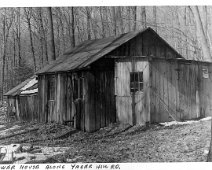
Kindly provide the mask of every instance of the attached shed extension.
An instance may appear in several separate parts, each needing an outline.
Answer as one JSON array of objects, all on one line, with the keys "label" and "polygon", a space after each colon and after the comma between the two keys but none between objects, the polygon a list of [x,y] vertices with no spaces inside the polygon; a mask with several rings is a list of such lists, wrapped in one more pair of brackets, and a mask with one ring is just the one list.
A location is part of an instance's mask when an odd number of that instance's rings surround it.
[{"label": "attached shed extension", "polygon": [[[133,125],[137,124],[144,125],[148,123],[190,119],[202,117],[210,114],[209,109],[209,105],[212,100],[211,92],[208,90],[211,88],[210,75],[211,63],[207,63],[199,61],[190,61],[186,60],[152,29],[148,28],[141,31],[137,31],[124,34],[117,37],[111,37],[102,39],[86,41],[72,50],[68,51],[63,55],[37,72],[38,80],[39,116],[39,121],[44,122],[51,122],[68,123],[78,129],[90,132],[97,130],[114,122],[121,122]],[[208,69],[208,76],[206,73],[206,66]],[[205,71],[204,77],[200,76]],[[188,84],[191,80],[192,84]]]},{"label": "attached shed extension", "polygon": [[212,91],[211,93],[212,85],[212,63],[200,61],[188,60],[172,59],[168,60],[160,59],[153,59],[150,63],[150,80],[151,84],[150,95],[151,102],[150,107],[151,122],[166,122],[174,120],[181,121],[201,118],[209,116],[212,116],[211,109],[212,111]]},{"label": "attached shed extension", "polygon": [[8,102],[7,114],[10,115],[14,115],[16,116],[18,120],[30,121],[34,121],[37,120],[38,116],[38,99],[37,95],[38,91],[37,82],[36,76],[32,76],[32,77],[26,80],[15,87],[3,95],[6,96],[7,96]]}]

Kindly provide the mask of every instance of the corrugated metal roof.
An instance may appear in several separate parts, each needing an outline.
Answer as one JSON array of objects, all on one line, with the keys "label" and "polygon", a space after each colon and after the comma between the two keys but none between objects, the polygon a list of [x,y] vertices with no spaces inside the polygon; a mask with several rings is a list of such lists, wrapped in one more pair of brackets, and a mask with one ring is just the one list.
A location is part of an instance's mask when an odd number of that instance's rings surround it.
[{"label": "corrugated metal roof", "polygon": [[[21,94],[22,91],[25,91],[21,89],[28,84],[28,83],[34,79],[36,79],[36,75],[33,76],[27,79],[23,82],[13,88],[3,95],[6,96],[15,96]],[[34,88],[32,89],[37,88],[37,82],[36,84],[32,84],[32,87],[30,86],[26,88],[28,89],[24,89],[27,90],[31,90],[33,86]]]},{"label": "corrugated metal roof", "polygon": [[155,34],[180,56],[183,58],[179,53],[175,50],[165,41],[152,29],[151,28],[147,28],[145,29],[140,31],[136,31],[123,34],[117,37],[110,37],[102,39],[92,40],[86,41],[76,47],[72,50],[69,50],[56,60],[46,66],[37,72],[36,74],[50,73],[57,72],[61,72],[75,70],[81,69],[87,66],[102,57],[118,47],[140,34],[146,31],[150,31],[154,33]]}]

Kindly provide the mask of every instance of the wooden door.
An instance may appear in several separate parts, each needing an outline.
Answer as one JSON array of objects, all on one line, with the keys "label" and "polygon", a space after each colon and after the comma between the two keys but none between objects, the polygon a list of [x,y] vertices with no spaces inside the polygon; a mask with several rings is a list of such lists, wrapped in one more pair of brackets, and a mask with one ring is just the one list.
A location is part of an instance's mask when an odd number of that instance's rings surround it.
[{"label": "wooden door", "polygon": [[149,63],[146,61],[134,61],[130,62],[116,62],[115,75],[115,88],[116,102],[116,106],[117,116],[119,121],[124,123],[128,123],[132,125],[138,124],[141,125],[145,125],[145,123],[150,121],[150,111],[149,106],[150,108],[149,89]]},{"label": "wooden door", "polygon": [[55,116],[54,111],[55,113],[55,103],[56,87],[56,80],[55,75],[50,75],[48,78],[48,88],[47,97],[48,103],[46,119],[47,122],[51,122],[55,120],[54,118]]},{"label": "wooden door", "polygon": [[85,125],[84,120],[85,122],[83,107],[84,109],[83,100],[83,78],[82,74],[74,74],[73,77],[73,100],[75,107],[76,114],[75,116],[74,125],[76,129],[79,129],[84,130],[84,123]]}]

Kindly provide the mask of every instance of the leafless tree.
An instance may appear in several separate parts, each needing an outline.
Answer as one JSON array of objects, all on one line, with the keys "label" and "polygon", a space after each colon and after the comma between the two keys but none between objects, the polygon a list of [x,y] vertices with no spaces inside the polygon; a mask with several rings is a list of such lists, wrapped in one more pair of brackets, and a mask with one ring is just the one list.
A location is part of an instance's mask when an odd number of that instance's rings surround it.
[{"label": "leafless tree", "polygon": [[2,26],[3,42],[3,48],[2,61],[3,59],[2,68],[2,81],[1,98],[3,100],[4,89],[5,73],[5,64],[7,53],[7,49],[8,39],[10,31],[10,29],[14,20],[14,12],[13,10],[9,10],[5,8],[2,11]]},{"label": "leafless tree", "polygon": [[35,72],[37,68],[36,65],[36,61],[35,52],[33,40],[32,31],[31,21],[32,17],[32,8],[24,8],[24,12],[26,20],[28,27],[30,42],[31,51],[34,64],[34,68]]},{"label": "leafless tree", "polygon": [[204,60],[208,61],[211,61],[211,56],[209,47],[207,41],[206,34],[205,34],[202,22],[200,15],[199,10],[197,6],[190,7],[192,10],[194,15],[197,31],[197,36],[200,41],[201,46],[202,48],[204,59]]},{"label": "leafless tree", "polygon": [[53,20],[52,15],[52,11],[51,7],[47,7],[48,22],[49,32],[48,37],[49,41],[48,39],[49,47],[49,60],[52,61],[56,59],[55,50],[54,35]]}]

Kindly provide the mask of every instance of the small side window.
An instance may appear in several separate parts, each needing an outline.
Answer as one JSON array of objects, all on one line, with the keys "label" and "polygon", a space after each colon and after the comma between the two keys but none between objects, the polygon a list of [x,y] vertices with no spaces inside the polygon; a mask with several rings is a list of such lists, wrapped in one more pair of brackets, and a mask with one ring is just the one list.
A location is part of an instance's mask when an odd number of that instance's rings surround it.
[{"label": "small side window", "polygon": [[132,92],[143,91],[143,72],[131,72],[130,75],[130,91]]}]

